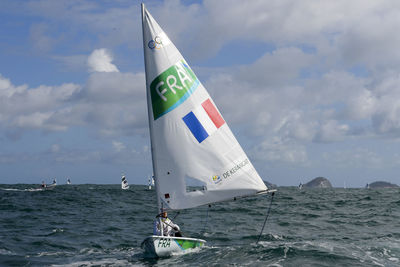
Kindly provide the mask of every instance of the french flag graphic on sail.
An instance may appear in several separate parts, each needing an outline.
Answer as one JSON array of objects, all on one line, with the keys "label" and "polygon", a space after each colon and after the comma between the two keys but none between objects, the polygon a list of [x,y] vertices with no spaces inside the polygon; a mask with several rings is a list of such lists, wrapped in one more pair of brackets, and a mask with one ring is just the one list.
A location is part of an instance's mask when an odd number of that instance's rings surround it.
[{"label": "french flag graphic on sail", "polygon": [[201,105],[190,112],[182,118],[185,123],[196,139],[200,143],[205,140],[209,136],[211,135],[224,124],[226,123],[210,99],[208,99],[201,104]]}]

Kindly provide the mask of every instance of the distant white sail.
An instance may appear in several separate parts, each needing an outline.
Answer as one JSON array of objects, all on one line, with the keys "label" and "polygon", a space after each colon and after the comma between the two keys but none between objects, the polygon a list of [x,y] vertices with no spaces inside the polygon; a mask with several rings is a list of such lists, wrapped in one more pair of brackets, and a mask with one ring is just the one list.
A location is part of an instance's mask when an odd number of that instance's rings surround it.
[{"label": "distant white sail", "polygon": [[154,176],[150,176],[152,177],[149,177],[148,184],[148,188],[149,190],[152,189],[153,185],[154,187]]},{"label": "distant white sail", "polygon": [[125,175],[122,175],[121,182],[121,188],[125,190],[130,188],[129,187],[129,186],[127,181]]},{"label": "distant white sail", "polygon": [[[143,18],[143,30],[148,108],[154,172],[159,205],[167,209],[183,209],[234,198],[234,197],[251,195],[267,190],[267,188],[231,131],[213,100],[175,46],[146,9],[144,9]],[[191,190],[190,185],[200,185],[204,190]],[[221,90],[229,91],[229,87]]]}]

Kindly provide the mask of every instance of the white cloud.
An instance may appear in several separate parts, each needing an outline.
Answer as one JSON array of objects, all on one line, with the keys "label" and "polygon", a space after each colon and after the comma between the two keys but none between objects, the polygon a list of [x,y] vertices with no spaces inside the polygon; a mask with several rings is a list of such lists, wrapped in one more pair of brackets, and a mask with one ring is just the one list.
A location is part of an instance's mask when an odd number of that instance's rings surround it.
[{"label": "white cloud", "polygon": [[60,151],[61,150],[61,146],[58,144],[53,144],[51,147],[50,151],[53,153],[56,153]]},{"label": "white cloud", "polygon": [[324,160],[330,163],[330,165],[342,168],[349,168],[349,167],[354,169],[359,168],[365,169],[366,168],[370,169],[373,168],[382,168],[388,163],[383,160],[382,156],[371,150],[366,148],[356,148],[349,150],[337,150],[333,152],[326,152],[322,155]]},{"label": "white cloud", "polygon": [[349,126],[345,124],[340,124],[336,121],[330,120],[331,121],[323,122],[322,124],[314,139],[314,141],[319,142],[329,142],[342,141],[349,130]]},{"label": "white cloud", "polygon": [[47,52],[53,49],[54,45],[58,42],[48,33],[50,26],[44,23],[39,23],[41,24],[33,24],[30,29],[30,40],[33,44],[34,48],[38,51],[43,52]]},{"label": "white cloud", "polygon": [[400,136],[400,92],[399,88],[400,80],[400,75],[397,73],[395,74],[391,72],[389,76],[384,75],[383,79],[377,83],[374,89],[374,96],[376,100],[375,108],[375,112],[371,116],[373,128],[379,134],[380,134],[398,137]]},{"label": "white cloud", "polygon": [[126,149],[126,147],[122,142],[116,141],[115,142],[113,139],[112,144],[113,147],[116,152],[120,152]]},{"label": "white cloud", "polygon": [[12,84],[10,80],[4,77],[0,74],[0,97],[4,97],[7,98],[11,97],[15,94],[16,95],[26,91],[27,87],[28,86],[24,85],[16,87],[13,85]]},{"label": "white cloud", "polygon": [[[400,136],[400,54],[399,49],[400,5],[399,1],[319,1],[257,0],[246,2],[246,8],[241,1],[228,0],[214,1],[206,0],[199,4],[187,4],[180,1],[149,3],[149,9],[195,70],[200,69],[190,59],[199,59],[206,79],[202,80],[232,129],[241,139],[249,140],[250,151],[256,159],[294,164],[305,164],[310,158],[307,152],[312,142],[341,143],[357,138],[367,141],[379,137],[397,140]],[[148,129],[144,70],[121,73],[113,62],[111,48],[118,56],[118,64],[126,64],[119,55],[130,51],[141,60],[142,47],[139,5],[120,2],[112,8],[105,8],[97,2],[79,2],[42,0],[22,4],[27,8],[14,11],[41,17],[44,22],[30,25],[30,39],[37,50],[52,52],[51,59],[61,61],[70,69],[89,67],[90,74],[83,85],[60,82],[60,86],[49,86],[45,80],[42,86],[31,88],[27,85],[14,86],[8,78],[0,77],[0,128],[22,133],[27,130],[64,131],[74,126],[85,126],[97,133],[117,140],[122,135],[143,135]],[[224,62],[227,50],[233,56],[244,51],[232,51],[232,44],[242,44],[266,48],[259,57],[245,64],[229,59]],[[368,164],[379,166],[380,154],[367,151],[328,153],[327,159],[341,158],[345,164],[353,157],[359,158],[359,165]],[[91,160],[104,160],[114,155],[99,154],[93,151],[84,155]],[[118,141],[113,142],[114,153],[122,149],[133,153],[137,151]],[[218,53],[224,49],[211,64],[218,60],[218,68],[209,67],[207,59]],[[75,153],[63,152],[60,156],[60,161],[74,160]],[[107,47],[111,50],[97,49],[93,51],[93,47]],[[364,153],[371,158],[372,163],[362,157]],[[139,68],[134,62],[130,68]],[[64,47],[72,47],[67,52]]]},{"label": "white cloud", "polygon": [[4,103],[0,107],[0,128],[6,129],[13,135],[20,134],[27,130],[33,129],[45,131],[65,131],[74,126],[87,126],[95,132],[105,135],[117,135],[122,133],[127,135],[142,134],[147,133],[147,113],[145,93],[145,81],[143,73],[134,74],[114,72],[109,73],[99,72],[91,74],[84,88],[75,84],[64,84],[60,86],[40,86],[36,88],[30,88],[26,85],[20,86],[15,86],[7,79],[0,75],[0,102]]},{"label": "white cloud", "polygon": [[268,138],[256,146],[251,150],[249,154],[256,160],[264,162],[280,162],[294,164],[298,164],[302,165],[307,164],[308,157],[307,152],[305,146],[297,144],[293,142],[283,140],[279,137],[274,137],[272,138]]},{"label": "white cloud", "polygon": [[75,84],[64,84],[60,86],[40,86],[36,88],[30,88],[26,85],[20,86],[15,86],[7,79],[0,76],[0,102],[3,103],[0,107],[0,124],[10,131],[20,129],[34,129],[56,131],[66,130],[69,126],[62,122],[54,119],[55,116],[68,110],[70,103],[80,91],[81,87]]},{"label": "white cloud", "polygon": [[52,112],[35,112],[35,113],[24,115],[20,115],[16,117],[11,125],[12,126],[19,128],[38,129],[44,130],[59,131],[64,131],[68,129],[66,128],[69,128],[64,125],[56,124],[49,122],[49,120],[54,113]]},{"label": "white cloud", "polygon": [[249,65],[240,67],[240,69],[238,78],[260,86],[267,87],[290,84],[295,79],[300,78],[301,70],[306,67],[311,65],[313,61],[314,55],[305,54],[301,49],[294,47],[288,47],[286,48],[278,48],[271,53],[267,53],[260,58],[255,62]]},{"label": "white cloud", "polygon": [[[311,1],[296,2],[290,1],[252,1],[244,8],[235,1],[204,1],[204,5],[195,4],[185,5],[178,1],[170,1],[159,4],[150,4],[150,10],[177,45],[187,51],[195,51],[197,55],[212,54],[231,41],[242,40],[276,45],[272,52],[268,52],[251,64],[221,71],[205,82],[228,121],[237,125],[250,125],[250,135],[259,136],[266,134],[273,136],[277,135],[300,142],[321,141],[327,142],[340,141],[355,132],[353,128],[358,126],[361,119],[362,127],[374,130],[377,134],[389,132],[396,133],[398,128],[396,95],[394,90],[385,93],[376,91],[386,81],[380,76],[379,67],[387,61],[387,68],[397,68],[397,48],[400,44],[395,30],[400,22],[397,18],[400,7],[394,0],[383,3],[357,1],[350,3],[346,1],[325,2]],[[81,101],[66,109],[59,110],[52,118],[92,124],[105,134],[114,134],[116,129],[126,129],[128,124],[146,127],[140,116],[144,115],[141,109],[146,103],[138,100],[144,96],[130,91],[129,83],[138,79],[138,74],[108,75],[100,72],[117,72],[118,68],[113,63],[109,50],[97,49],[88,57],[88,66],[93,73],[89,78],[81,96]],[[137,6],[123,5],[100,12],[93,12],[100,6],[91,2],[79,5],[68,3],[61,5],[42,1],[28,4],[30,12],[42,13],[49,19],[65,23],[74,19],[73,26],[82,25],[92,33],[101,30],[100,43],[113,46],[122,42],[132,43],[132,38],[128,38],[127,32],[136,32],[138,37],[132,47],[141,47],[139,18],[129,18],[129,12],[139,11]],[[123,113],[121,124],[114,119],[120,115],[118,106],[128,99],[133,99],[140,106],[127,108],[132,112]],[[351,71],[351,67],[365,63],[367,77],[359,77]],[[47,35],[52,32],[51,26],[36,26],[37,31]],[[80,57],[70,59],[73,64],[79,64]],[[245,102],[246,113],[237,107]],[[87,114],[83,120],[79,117],[78,112]],[[182,14],[178,23],[175,18],[177,13]],[[304,47],[311,48],[311,52],[304,52]],[[230,88],[228,92],[219,88]],[[192,17],[191,23],[184,23]],[[250,115],[254,121],[248,121]],[[88,16],[81,16],[84,11]],[[93,108],[88,108],[88,102]]]},{"label": "white cloud", "polygon": [[142,134],[146,132],[148,127],[147,122],[147,115],[145,83],[144,73],[133,74],[127,73],[93,73],[88,80],[87,84],[82,94],[84,101],[80,102],[77,108],[79,112],[85,114],[83,119],[85,124],[99,130],[102,135],[113,135],[123,133],[127,135]]},{"label": "white cloud", "polygon": [[87,70],[88,64],[88,56],[85,54],[81,54],[79,55],[75,55],[59,56],[61,55],[52,56],[52,60],[53,59],[59,62],[63,66],[63,70],[66,71],[76,71],[83,72]]},{"label": "white cloud", "polygon": [[113,64],[112,63],[113,58],[110,52],[106,49],[102,48],[103,49],[98,49],[94,50],[88,58],[88,63],[89,71],[92,72],[119,72],[118,68]]}]

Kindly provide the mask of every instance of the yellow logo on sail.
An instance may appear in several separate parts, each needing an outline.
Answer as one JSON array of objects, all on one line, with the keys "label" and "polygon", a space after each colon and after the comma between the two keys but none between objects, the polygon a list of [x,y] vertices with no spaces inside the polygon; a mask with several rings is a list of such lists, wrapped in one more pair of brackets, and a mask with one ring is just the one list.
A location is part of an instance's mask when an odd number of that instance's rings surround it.
[{"label": "yellow logo on sail", "polygon": [[214,183],[217,184],[222,181],[221,177],[217,175],[216,175],[212,177]]}]

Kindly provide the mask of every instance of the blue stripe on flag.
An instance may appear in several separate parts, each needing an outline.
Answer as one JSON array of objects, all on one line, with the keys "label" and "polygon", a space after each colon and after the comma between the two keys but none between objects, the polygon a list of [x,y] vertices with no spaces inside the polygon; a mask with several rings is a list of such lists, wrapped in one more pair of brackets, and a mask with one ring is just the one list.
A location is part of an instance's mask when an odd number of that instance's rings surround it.
[{"label": "blue stripe on flag", "polygon": [[198,141],[200,143],[204,140],[209,136],[208,134],[197,118],[192,111],[182,118],[184,122],[185,122],[187,126]]}]

